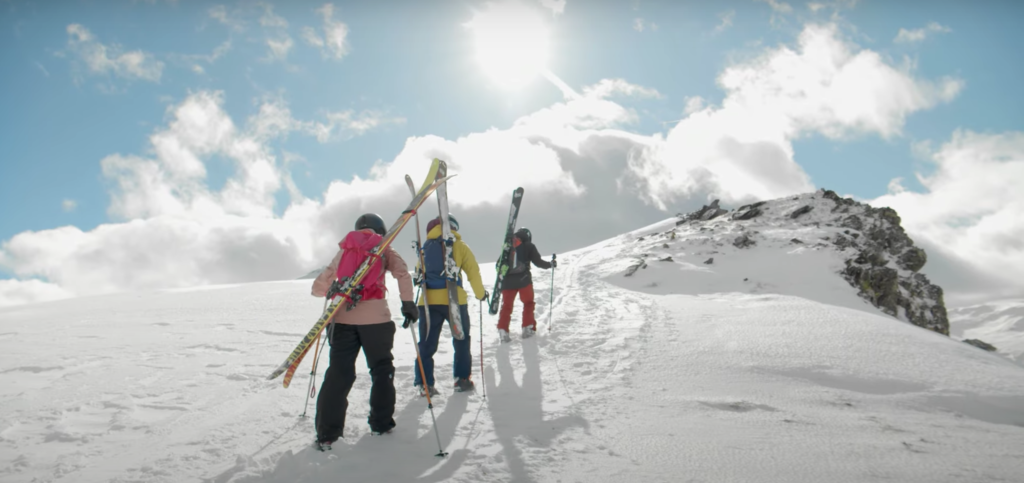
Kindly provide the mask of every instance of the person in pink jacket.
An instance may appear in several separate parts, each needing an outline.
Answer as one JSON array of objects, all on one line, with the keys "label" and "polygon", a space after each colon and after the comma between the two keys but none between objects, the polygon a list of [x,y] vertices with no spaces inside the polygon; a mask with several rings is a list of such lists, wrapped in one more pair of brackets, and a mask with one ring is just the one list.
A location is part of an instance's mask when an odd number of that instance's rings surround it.
[{"label": "person in pink jacket", "polygon": [[[371,378],[369,425],[374,434],[388,433],[396,425],[393,417],[396,398],[394,383],[393,346],[396,330],[383,289],[385,271],[391,273],[398,283],[402,315],[415,321],[418,316],[418,310],[413,301],[414,294],[412,280],[406,263],[396,251],[389,247],[383,253],[384,270],[379,271],[380,279],[375,281],[364,280],[362,284],[366,287],[377,284],[374,291],[365,291],[366,295],[350,310],[346,310],[346,301],[335,314],[326,331],[330,346],[330,362],[317,400],[315,423],[318,444],[322,448],[327,447],[343,435],[348,402],[347,397],[356,379],[355,362],[361,348],[365,357]],[[355,225],[356,231],[349,233],[339,246],[349,243],[362,243],[361,249],[371,249],[386,231],[383,220],[375,214],[370,213],[360,216]],[[343,248],[313,282],[312,296],[325,297],[336,279],[338,267],[345,250]]]}]

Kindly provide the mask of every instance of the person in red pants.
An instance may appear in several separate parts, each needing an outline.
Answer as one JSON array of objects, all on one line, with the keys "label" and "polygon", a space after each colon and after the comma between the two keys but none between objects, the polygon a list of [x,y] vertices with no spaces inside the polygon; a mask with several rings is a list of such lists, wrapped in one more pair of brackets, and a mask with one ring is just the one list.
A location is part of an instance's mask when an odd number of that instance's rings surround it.
[{"label": "person in red pants", "polygon": [[502,302],[499,314],[498,331],[502,342],[510,342],[509,326],[516,296],[518,295],[523,304],[522,329],[522,336],[525,340],[536,332],[535,305],[531,273],[531,263],[542,269],[551,269],[557,265],[554,259],[550,262],[543,260],[532,240],[531,232],[526,228],[521,228],[514,233],[512,252],[508,271],[501,285],[501,292]]}]

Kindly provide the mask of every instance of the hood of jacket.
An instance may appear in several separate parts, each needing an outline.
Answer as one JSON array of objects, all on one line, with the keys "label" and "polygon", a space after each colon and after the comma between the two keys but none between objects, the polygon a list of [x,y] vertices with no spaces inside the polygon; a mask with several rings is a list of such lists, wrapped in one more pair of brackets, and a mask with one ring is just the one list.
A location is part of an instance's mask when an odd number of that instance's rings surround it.
[{"label": "hood of jacket", "polygon": [[[428,241],[430,239],[440,238],[442,234],[442,228],[439,224],[438,226],[436,226],[428,232],[427,237]],[[461,236],[456,230],[451,230],[452,233],[456,241],[461,241]]]}]

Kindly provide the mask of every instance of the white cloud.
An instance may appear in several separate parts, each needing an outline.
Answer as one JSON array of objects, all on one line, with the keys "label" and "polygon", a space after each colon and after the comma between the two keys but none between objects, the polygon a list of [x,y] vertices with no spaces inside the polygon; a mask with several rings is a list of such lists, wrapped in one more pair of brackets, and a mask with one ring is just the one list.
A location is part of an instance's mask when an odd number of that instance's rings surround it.
[{"label": "white cloud", "polygon": [[10,306],[55,300],[72,297],[74,295],[57,285],[35,279],[21,280],[0,279],[0,307]]},{"label": "white cloud", "polygon": [[[948,290],[953,288],[962,293],[985,292],[990,296],[1019,296],[1024,287],[1019,275],[1024,272],[1024,190],[1019,186],[1024,177],[1024,132],[988,134],[957,130],[949,141],[931,153],[929,167],[935,170],[930,174],[918,174],[917,178],[925,190],[919,193],[909,190],[897,179],[890,183],[890,193],[870,202],[877,206],[891,206],[901,215],[903,226],[916,241],[935,247],[929,254],[930,259],[940,256],[953,261],[944,261],[952,270],[940,270],[932,277]],[[961,266],[972,265],[987,277],[992,286],[981,285],[973,278],[968,286],[961,279]],[[919,152],[929,148],[919,144],[914,150]]]},{"label": "white cloud", "polygon": [[644,20],[641,18],[634,18],[633,21],[632,26],[633,24],[633,29],[639,32],[643,32],[645,29]]},{"label": "white cloud", "polygon": [[623,79],[602,79],[596,84],[586,87],[583,91],[585,96],[602,99],[610,97],[616,94],[621,94],[627,96],[642,98],[653,98],[660,99],[664,97],[655,89],[632,84]]},{"label": "white cloud", "polygon": [[912,30],[909,30],[901,28],[893,42],[898,43],[909,43],[920,42],[926,39],[929,35],[937,33],[946,33],[951,32],[950,28],[941,25],[935,22],[931,22],[926,27]]},{"label": "white cloud", "polygon": [[638,185],[646,186],[647,200],[658,207],[666,207],[697,192],[710,191],[730,203],[777,197],[813,189],[809,179],[793,158],[793,140],[809,133],[818,133],[835,140],[861,134],[875,134],[887,137],[899,135],[907,115],[953,99],[962,87],[962,80],[945,79],[938,82],[914,78],[912,73],[887,64],[877,52],[861,49],[843,40],[835,25],[808,25],[800,35],[797,50],[786,46],[770,49],[751,61],[731,66],[720,75],[718,81],[727,94],[720,107],[709,106],[698,110],[703,101],[688,101],[689,115],[669,132],[664,142],[632,159],[633,174]]},{"label": "white cloud", "polygon": [[787,3],[776,0],[754,0],[760,2],[767,3],[771,7],[773,11],[778,13],[785,14],[792,13],[793,9],[792,6]]},{"label": "white cloud", "polygon": [[334,4],[326,4],[315,11],[323,18],[323,37],[313,27],[304,27],[302,31],[304,40],[311,45],[320,48],[325,58],[331,57],[337,60],[343,58],[350,50],[347,40],[348,26],[344,23],[334,19]]},{"label": "white cloud", "polygon": [[558,15],[563,14],[568,0],[538,0],[542,6],[551,10],[553,15]]},{"label": "white cloud", "polygon": [[125,79],[139,79],[154,82],[160,82],[164,66],[163,62],[156,60],[152,54],[138,50],[123,52],[119,45],[105,45],[99,42],[91,32],[80,24],[71,24],[66,29],[69,37],[68,42],[68,50],[77,55],[78,59],[85,63],[89,73],[104,75],[112,74]]},{"label": "white cloud", "polygon": [[66,212],[72,212],[76,209],[78,204],[76,200],[70,199],[64,199],[61,204],[62,208]]},{"label": "white cloud", "polygon": [[286,61],[289,53],[294,44],[293,38],[286,36],[277,38],[267,38],[266,42],[269,49],[268,53],[267,60],[272,61]]},{"label": "white cloud", "polygon": [[50,73],[49,72],[40,62],[36,61],[34,61],[34,65],[42,72],[45,77],[50,77]]},{"label": "white cloud", "polygon": [[720,20],[721,20],[714,30],[715,33],[719,33],[727,29],[733,25],[733,21],[735,17],[736,13],[735,9],[731,9],[731,10],[724,12],[719,15]]},{"label": "white cloud", "polygon": [[207,11],[210,18],[213,18],[230,29],[236,31],[243,31],[245,28],[245,22],[229,13],[224,5],[216,5]]},{"label": "white cloud", "polygon": [[286,19],[274,13],[272,4],[263,3],[264,12],[259,21],[261,26],[268,28],[287,28],[289,24]]},{"label": "white cloud", "polygon": [[187,67],[197,74],[204,75],[206,71],[202,64],[212,65],[232,50],[232,42],[230,39],[225,41],[216,47],[208,54],[171,54],[168,56],[173,62],[182,67]]}]

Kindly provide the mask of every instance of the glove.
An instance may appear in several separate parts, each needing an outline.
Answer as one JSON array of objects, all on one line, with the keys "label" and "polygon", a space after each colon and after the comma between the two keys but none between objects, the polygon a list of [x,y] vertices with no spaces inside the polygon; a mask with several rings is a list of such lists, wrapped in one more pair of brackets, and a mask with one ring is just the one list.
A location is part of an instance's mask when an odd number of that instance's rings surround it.
[{"label": "glove", "polygon": [[557,260],[553,259],[551,261],[551,268],[556,268],[557,266]]},{"label": "glove", "polygon": [[[419,311],[415,303],[411,301],[402,301],[401,313],[409,323],[413,323],[417,321],[419,315]],[[408,325],[404,324],[403,327]]]},{"label": "glove", "polygon": [[488,301],[489,299],[490,294],[485,289],[483,296],[484,297],[478,298],[478,300],[483,301]]}]

